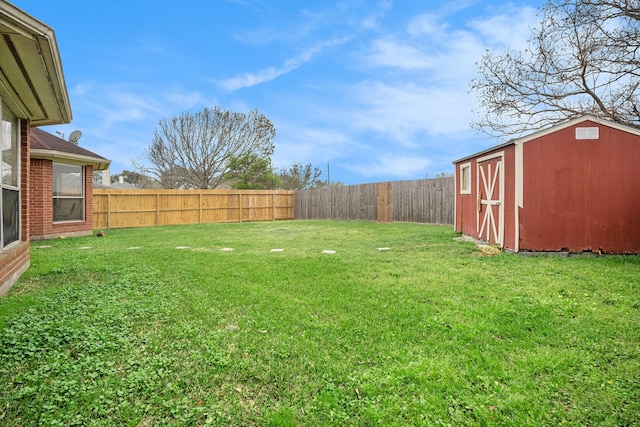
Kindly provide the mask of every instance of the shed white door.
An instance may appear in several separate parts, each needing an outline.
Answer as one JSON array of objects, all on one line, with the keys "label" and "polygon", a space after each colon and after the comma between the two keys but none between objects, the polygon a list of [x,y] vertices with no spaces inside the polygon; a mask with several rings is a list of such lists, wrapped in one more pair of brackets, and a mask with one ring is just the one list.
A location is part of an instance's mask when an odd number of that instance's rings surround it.
[{"label": "shed white door", "polygon": [[504,207],[503,203],[504,199],[504,152],[484,157],[477,160],[478,176],[478,186],[477,191],[478,203],[477,230],[479,238],[491,244],[502,246],[504,233]]}]

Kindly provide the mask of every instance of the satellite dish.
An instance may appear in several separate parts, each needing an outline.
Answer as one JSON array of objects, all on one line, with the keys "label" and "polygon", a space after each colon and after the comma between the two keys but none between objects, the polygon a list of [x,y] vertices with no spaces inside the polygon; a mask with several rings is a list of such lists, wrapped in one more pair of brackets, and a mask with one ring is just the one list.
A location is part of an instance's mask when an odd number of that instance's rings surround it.
[{"label": "satellite dish", "polygon": [[81,131],[77,130],[74,130],[69,136],[69,142],[70,142],[77,145],[78,143],[78,141],[82,135]]}]

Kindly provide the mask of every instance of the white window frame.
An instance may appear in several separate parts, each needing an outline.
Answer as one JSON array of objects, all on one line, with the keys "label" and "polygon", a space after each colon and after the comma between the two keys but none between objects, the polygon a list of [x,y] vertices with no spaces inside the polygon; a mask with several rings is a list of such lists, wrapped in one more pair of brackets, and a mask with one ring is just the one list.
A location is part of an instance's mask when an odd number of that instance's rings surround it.
[{"label": "white window frame", "polygon": [[576,140],[595,140],[599,139],[599,127],[577,127],[575,130],[575,136]]},{"label": "white window frame", "polygon": [[[16,186],[9,184],[4,184],[1,178],[2,175],[0,170],[0,252],[20,242],[22,238],[22,226],[21,222],[22,212],[22,201],[21,180],[22,152],[20,140],[20,130],[21,126],[20,119],[5,105],[0,97],[0,123],[4,121],[3,117],[5,108],[12,116],[16,120],[12,121],[14,129],[12,129],[13,137],[17,139],[16,166],[16,170],[11,172],[16,174]],[[4,190],[15,191],[18,195],[17,228],[17,239],[9,242],[5,246],[4,241],[4,221],[3,196]],[[2,145],[3,132],[0,125],[0,148]],[[0,168],[2,168],[2,164],[0,161]]]},{"label": "white window frame", "polygon": [[[84,222],[86,213],[85,208],[86,191],[85,190],[85,167],[81,165],[71,164],[59,162],[53,162],[52,171],[52,183],[54,188],[53,195],[53,223]],[[81,196],[72,195],[74,196],[55,195],[55,165],[76,167],[80,168]],[[70,219],[56,220],[56,207],[55,200],[58,199],[76,199],[81,201],[81,219]]]},{"label": "white window frame", "polygon": [[[466,163],[460,164],[459,169],[460,178],[459,181],[459,190],[460,194],[471,194],[471,161]],[[466,172],[466,180],[465,177],[465,170]]]}]

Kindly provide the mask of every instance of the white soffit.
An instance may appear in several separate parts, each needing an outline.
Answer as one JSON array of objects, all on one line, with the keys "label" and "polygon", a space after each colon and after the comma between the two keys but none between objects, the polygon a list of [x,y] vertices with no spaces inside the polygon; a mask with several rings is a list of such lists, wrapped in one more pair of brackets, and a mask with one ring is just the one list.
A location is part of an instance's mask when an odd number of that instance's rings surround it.
[{"label": "white soffit", "polygon": [[51,28],[14,6],[4,1],[0,1],[0,96],[19,117],[29,119],[34,126],[70,123],[72,116],[61,61],[54,32]]}]

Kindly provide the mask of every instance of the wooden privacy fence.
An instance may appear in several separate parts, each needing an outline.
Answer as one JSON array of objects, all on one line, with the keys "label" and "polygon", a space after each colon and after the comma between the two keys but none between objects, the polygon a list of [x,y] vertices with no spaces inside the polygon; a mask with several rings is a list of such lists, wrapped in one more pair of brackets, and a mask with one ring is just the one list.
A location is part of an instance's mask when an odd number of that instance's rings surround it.
[{"label": "wooden privacy fence", "polygon": [[93,229],[101,229],[185,224],[279,220],[294,218],[294,192],[283,190],[274,191],[252,190],[178,190],[156,189],[93,189]]},{"label": "wooden privacy fence", "polygon": [[396,221],[441,224],[454,224],[454,178],[449,176],[441,178],[356,185],[308,190],[295,192],[295,219],[369,220],[388,222]]}]

